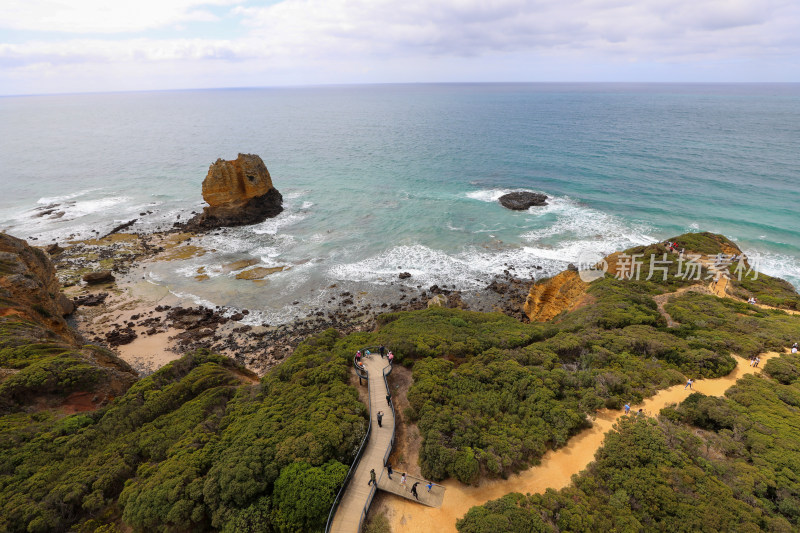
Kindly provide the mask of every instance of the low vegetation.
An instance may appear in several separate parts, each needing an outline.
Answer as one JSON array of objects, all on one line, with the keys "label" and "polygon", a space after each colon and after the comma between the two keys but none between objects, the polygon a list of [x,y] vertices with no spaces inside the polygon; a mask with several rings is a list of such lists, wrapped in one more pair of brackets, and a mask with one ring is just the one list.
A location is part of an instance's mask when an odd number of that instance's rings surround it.
[{"label": "low vegetation", "polygon": [[785,355],[768,363],[765,370],[773,379],[747,375],[721,399],[694,393],[678,406],[664,409],[658,419],[624,416],[607,437],[594,462],[574,480],[573,487],[538,495],[513,494],[470,510],[458,524],[460,533],[496,531],[639,531],[647,530],[712,531],[796,531],[800,526],[800,444],[797,440],[800,424],[797,412],[800,405],[800,358]]},{"label": "low vegetation", "polygon": [[49,410],[38,414],[12,413],[0,418],[0,530],[38,532],[89,526],[101,515],[107,520],[118,519],[138,531],[218,530],[227,531],[319,531],[366,427],[366,413],[354,390],[347,385],[348,356],[334,350],[338,336],[331,330],[301,345],[282,367],[255,385],[242,384],[241,375],[246,373],[227,358],[205,352],[190,353],[137,383],[105,409],[65,417]]}]

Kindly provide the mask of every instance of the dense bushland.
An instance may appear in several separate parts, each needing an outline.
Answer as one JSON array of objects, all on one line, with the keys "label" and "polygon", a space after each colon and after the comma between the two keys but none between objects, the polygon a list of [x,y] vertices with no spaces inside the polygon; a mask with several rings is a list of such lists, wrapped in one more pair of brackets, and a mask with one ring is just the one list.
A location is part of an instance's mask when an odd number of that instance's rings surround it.
[{"label": "dense bushland", "polygon": [[778,381],[758,376],[746,376],[721,399],[694,393],[678,406],[664,409],[657,420],[624,416],[607,437],[594,462],[574,479],[574,485],[563,490],[528,496],[513,494],[470,510],[457,524],[461,533],[516,531],[796,531],[800,526],[800,454],[798,409],[800,405],[800,358],[787,355],[769,362],[764,371]]},{"label": "dense bushland", "polygon": [[225,357],[203,352],[190,353],[137,383],[105,409],[66,417],[47,411],[36,414],[13,413],[0,418],[0,531],[57,531],[88,518],[121,516],[123,522],[140,531],[175,531],[219,529],[225,531],[319,531],[366,426],[365,407],[357,399],[357,392],[347,385],[348,356],[334,350],[337,335],[330,330],[298,348],[285,364],[256,384],[247,384],[247,372]]}]

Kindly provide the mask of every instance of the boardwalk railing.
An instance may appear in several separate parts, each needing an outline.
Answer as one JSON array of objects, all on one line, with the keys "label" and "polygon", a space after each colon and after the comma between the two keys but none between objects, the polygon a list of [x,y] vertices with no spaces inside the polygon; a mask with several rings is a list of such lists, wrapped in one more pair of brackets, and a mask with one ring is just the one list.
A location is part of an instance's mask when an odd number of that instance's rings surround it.
[{"label": "boardwalk railing", "polygon": [[[369,421],[366,433],[362,440],[353,462],[338,492],[330,511],[326,525],[325,532],[329,533],[333,522],[333,519],[340,503],[343,495],[360,461],[371,433],[372,425],[371,406],[369,406]],[[353,363],[357,374],[361,377],[366,377],[367,372],[366,369],[360,369],[354,356]],[[368,394],[372,392],[369,389],[369,381],[367,378],[368,388]],[[369,499],[371,502],[372,494]],[[362,512],[362,521],[364,516]]]},{"label": "boardwalk railing", "polygon": [[[393,449],[395,441],[396,423],[396,414],[394,405],[394,401],[392,398],[391,404],[391,408],[393,416],[393,423],[392,434],[389,447],[386,452],[384,457],[383,464],[385,467]],[[391,392],[388,383],[387,376],[391,373],[393,369],[393,365],[389,365],[386,369],[384,367],[383,376],[386,389],[387,395],[391,397]]]}]

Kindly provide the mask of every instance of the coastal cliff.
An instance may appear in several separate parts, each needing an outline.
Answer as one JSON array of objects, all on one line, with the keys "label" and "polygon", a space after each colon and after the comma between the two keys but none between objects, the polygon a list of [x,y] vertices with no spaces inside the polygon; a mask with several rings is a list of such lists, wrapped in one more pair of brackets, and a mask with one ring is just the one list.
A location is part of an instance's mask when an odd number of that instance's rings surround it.
[{"label": "coastal cliff", "polygon": [[524,313],[532,321],[537,321],[541,322],[548,321],[562,312],[574,309],[581,301],[589,284],[580,279],[578,272],[568,270],[562,272],[551,278],[537,282],[532,286],[523,307]]},{"label": "coastal cliff", "polygon": [[85,345],[80,336],[69,327],[62,315],[72,311],[72,302],[61,293],[52,263],[41,249],[30,247],[26,242],[0,233],[0,364],[0,412],[35,411],[46,409],[60,409],[73,412],[96,409],[126,391],[136,378],[135,372],[125,363],[108,350],[92,345]]}]

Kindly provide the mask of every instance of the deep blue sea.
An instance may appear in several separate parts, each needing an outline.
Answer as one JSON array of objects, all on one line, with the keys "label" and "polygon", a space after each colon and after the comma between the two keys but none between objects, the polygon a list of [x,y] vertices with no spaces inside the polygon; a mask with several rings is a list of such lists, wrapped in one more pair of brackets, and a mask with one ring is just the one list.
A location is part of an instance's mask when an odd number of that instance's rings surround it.
[{"label": "deep blue sea", "polygon": [[[800,283],[800,84],[444,84],[182,91],[18,97],[0,98],[0,229],[22,238],[36,237],[40,244],[103,233],[123,221],[140,218],[133,230],[162,228],[202,207],[200,186],[210,164],[218,158],[233,159],[239,152],[260,154],[285,200],[285,211],[275,219],[203,239],[212,253],[191,260],[160,264],[146,272],[147,280],[195,302],[261,309],[266,320],[280,323],[328,299],[331,284],[367,291],[399,282],[397,272],[412,272],[407,286],[452,285],[463,290],[479,290],[510,265],[521,275],[541,276],[555,273],[587,252],[603,253],[692,231],[713,231],[729,236],[754,258],[762,271]],[[223,272],[220,265],[251,256],[266,266],[289,266],[260,287]],[[549,206],[516,213],[499,206],[497,197],[509,190],[541,191],[552,197]],[[36,217],[36,208],[56,202],[64,213],[59,219]],[[212,276],[204,282],[193,279],[202,265]]]}]

